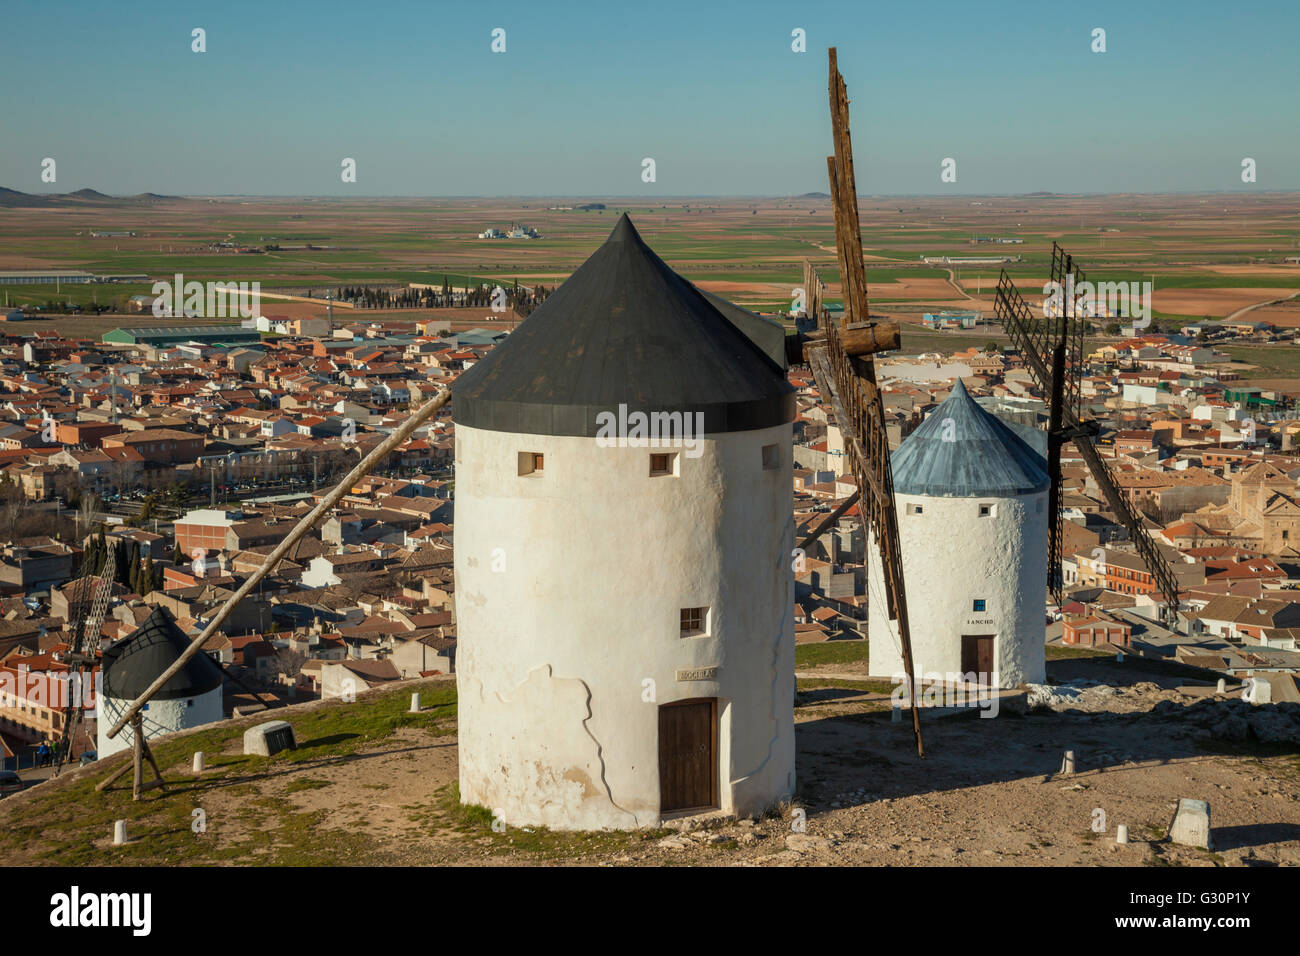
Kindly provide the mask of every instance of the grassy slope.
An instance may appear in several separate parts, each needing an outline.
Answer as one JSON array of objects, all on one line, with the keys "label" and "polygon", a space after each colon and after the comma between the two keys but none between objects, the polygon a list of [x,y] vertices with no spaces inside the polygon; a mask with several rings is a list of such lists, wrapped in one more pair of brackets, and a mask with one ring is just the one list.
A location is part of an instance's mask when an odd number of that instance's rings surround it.
[{"label": "grassy slope", "polygon": [[[224,722],[214,727],[170,739],[155,748],[155,756],[169,783],[167,792],[149,791],[140,802],[131,801],[130,772],[105,793],[95,793],[95,785],[130,758],[129,750],[109,758],[73,779],[56,782],[2,810],[9,811],[0,832],[0,858],[64,865],[212,863],[243,861],[259,850],[271,850],[262,862],[295,865],[336,864],[365,849],[363,836],[331,833],[328,843],[311,838],[321,813],[297,813],[260,794],[257,781],[305,766],[324,768],[391,734],[399,727],[420,727],[434,736],[455,733],[455,687],[445,683],[428,685],[403,684],[400,690],[363,696],[355,705],[334,701],[290,715],[300,746],[270,758],[223,752],[230,749],[240,750],[244,730],[267,716]],[[211,840],[195,839],[192,811],[202,806],[206,795],[227,787],[244,798],[239,810],[242,838],[220,848]],[[148,838],[122,847],[108,846],[114,820],[126,819],[129,836],[148,834]],[[208,770],[197,780],[187,770],[195,751],[205,752]],[[420,688],[424,707],[419,714],[408,713],[411,689]],[[295,779],[294,789],[309,789],[313,777]]]}]

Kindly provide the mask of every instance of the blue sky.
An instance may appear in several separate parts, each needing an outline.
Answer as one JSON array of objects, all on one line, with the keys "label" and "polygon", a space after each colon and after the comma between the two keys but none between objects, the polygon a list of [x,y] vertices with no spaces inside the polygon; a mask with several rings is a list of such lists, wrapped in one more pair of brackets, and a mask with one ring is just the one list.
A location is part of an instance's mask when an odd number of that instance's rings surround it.
[{"label": "blue sky", "polygon": [[[113,193],[308,195],[536,195],[583,196],[786,195],[826,189],[824,158],[829,147],[825,48],[835,44],[850,92],[859,192],[886,194],[1268,190],[1300,189],[1300,94],[1295,75],[1300,2],[1273,0],[1237,6],[1199,0],[1134,0],[1065,6],[1036,3],[720,2],[386,2],[83,2],[4,0],[5,50],[0,59],[0,185],[35,193],[91,187]],[[940,182],[940,162],[949,156],[957,161],[957,183]],[[1257,184],[1240,182],[1242,157],[1257,160]],[[57,160],[57,184],[39,180],[44,157]],[[357,160],[357,183],[340,181],[344,157]],[[641,182],[642,157],[655,158],[657,182]],[[194,27],[206,29],[207,53],[190,51]],[[807,53],[791,52],[791,30],[806,30]],[[494,27],[506,29],[506,53],[490,51]],[[1096,27],[1106,29],[1106,53],[1090,51]]]}]

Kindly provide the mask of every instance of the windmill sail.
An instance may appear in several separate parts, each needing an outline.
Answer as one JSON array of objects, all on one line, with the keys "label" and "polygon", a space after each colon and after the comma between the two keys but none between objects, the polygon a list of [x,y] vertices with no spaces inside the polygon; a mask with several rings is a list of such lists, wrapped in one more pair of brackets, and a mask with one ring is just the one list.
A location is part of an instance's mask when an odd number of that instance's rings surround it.
[{"label": "windmill sail", "polygon": [[1035,316],[1004,269],[1000,276],[995,297],[995,314],[1020,352],[1033,379],[1049,402],[1049,449],[1050,499],[1055,512],[1049,524],[1049,584],[1058,603],[1063,599],[1062,562],[1064,528],[1060,451],[1065,442],[1074,443],[1107,503],[1127,532],[1165,603],[1168,617],[1176,613],[1180,596],[1177,579],[1145,527],[1142,518],[1120,492],[1110,468],[1092,443],[1100,427],[1081,413],[1082,343],[1086,320],[1075,290],[1083,283],[1082,272],[1075,267],[1071,257],[1053,243],[1052,278],[1061,294],[1048,302],[1043,319]]}]

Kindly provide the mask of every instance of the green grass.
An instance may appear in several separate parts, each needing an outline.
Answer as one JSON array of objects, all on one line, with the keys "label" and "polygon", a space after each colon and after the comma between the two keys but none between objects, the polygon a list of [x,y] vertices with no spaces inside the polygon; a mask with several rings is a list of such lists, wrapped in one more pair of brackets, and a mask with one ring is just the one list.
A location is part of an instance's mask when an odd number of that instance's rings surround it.
[{"label": "green grass", "polygon": [[1046,645],[1046,660],[1054,660],[1084,658],[1115,658],[1115,652],[1109,652],[1087,647],[1068,647],[1057,645]]},{"label": "green grass", "polygon": [[1244,378],[1277,377],[1300,376],[1300,346],[1283,345],[1236,346],[1226,345],[1215,347],[1231,356],[1234,360],[1251,364],[1257,368],[1240,371]]},{"label": "green grass", "polygon": [[795,645],[795,669],[803,669],[832,664],[860,663],[865,670],[868,660],[869,641],[864,640],[844,640],[810,644]]},{"label": "green grass", "polygon": [[864,693],[891,695],[895,689],[894,685],[885,681],[878,681],[829,678],[825,679],[815,678],[797,678],[797,690],[802,691],[818,689],[845,689],[862,691]]},{"label": "green grass", "polygon": [[[241,861],[281,865],[324,865],[361,861],[369,848],[365,835],[337,830],[318,832],[324,811],[299,812],[290,802],[263,796],[258,782],[308,763],[321,766],[349,756],[409,725],[435,736],[455,734],[456,694],[454,686],[432,681],[419,687],[425,708],[418,714],[408,713],[411,686],[361,697],[356,703],[329,702],[313,710],[290,715],[299,747],[270,757],[245,756],[237,751],[248,722],[226,723],[157,745],[153,751],[168,783],[167,791],[147,791],[139,802],[131,800],[130,773],[101,794],[94,786],[130,758],[129,752],[119,753],[71,784],[57,783],[26,802],[21,813],[0,826],[0,860],[26,852],[35,862],[71,865],[209,863]],[[208,819],[208,833],[194,832],[195,813],[218,791],[243,798],[233,816]],[[121,847],[108,846],[116,819],[125,819],[133,842]],[[288,792],[310,791],[330,784],[318,776],[289,781]],[[187,772],[194,751],[206,753],[208,770],[197,780]],[[219,846],[211,831],[219,828],[227,842]]]},{"label": "green grass", "polygon": [[[564,832],[551,830],[545,827],[526,827],[512,826],[504,819],[498,820],[492,810],[481,806],[461,803],[458,785],[453,783],[441,789],[437,795],[437,807],[443,822],[476,842],[493,855],[523,853],[545,860],[560,860],[571,861],[587,854],[606,853],[635,850],[672,832],[665,829],[649,829],[626,831]],[[415,813],[415,822],[426,822],[429,814]]]}]

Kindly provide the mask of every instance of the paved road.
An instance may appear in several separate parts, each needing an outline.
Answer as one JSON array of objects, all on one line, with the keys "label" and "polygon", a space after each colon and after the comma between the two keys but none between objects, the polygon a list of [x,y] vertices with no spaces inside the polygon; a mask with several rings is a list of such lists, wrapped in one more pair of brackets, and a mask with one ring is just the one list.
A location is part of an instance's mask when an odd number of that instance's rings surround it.
[{"label": "paved road", "polygon": [[1230,322],[1251,311],[1265,306],[1287,301],[1300,296],[1300,292],[1296,292],[1289,296],[1279,299],[1272,299],[1252,304],[1239,309],[1225,317],[1224,322]]}]

